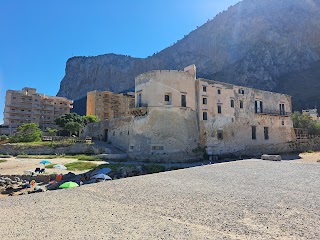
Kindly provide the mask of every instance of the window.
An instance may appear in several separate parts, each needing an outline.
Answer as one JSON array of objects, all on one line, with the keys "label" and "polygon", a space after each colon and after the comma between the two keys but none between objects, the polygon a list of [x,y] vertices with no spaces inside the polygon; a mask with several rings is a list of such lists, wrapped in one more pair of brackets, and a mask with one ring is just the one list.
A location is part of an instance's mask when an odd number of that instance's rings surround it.
[{"label": "window", "polygon": [[241,99],[239,103],[241,104],[239,104],[241,109],[243,109],[243,101]]},{"label": "window", "polygon": [[217,92],[219,94],[221,94],[221,89],[218,89]]},{"label": "window", "polygon": [[171,105],[172,103],[171,104],[172,98],[172,97],[171,93],[167,93],[164,95],[164,99],[165,105]]},{"label": "window", "polygon": [[142,94],[140,93],[138,93],[137,98],[137,104],[138,106],[136,107],[142,107]]},{"label": "window", "polygon": [[281,115],[285,115],[285,108],[284,104],[279,104],[280,114]]},{"label": "window", "polygon": [[207,98],[203,98],[203,104],[205,104],[206,106],[207,102]]},{"label": "window", "polygon": [[262,101],[258,100],[256,100],[255,103],[255,113],[263,113],[263,106]]},{"label": "window", "polygon": [[267,140],[269,139],[269,134],[268,127],[264,127],[264,139]]},{"label": "window", "polygon": [[282,125],[284,125],[284,120],[282,120]]},{"label": "window", "polygon": [[235,100],[231,99],[231,108],[234,108],[234,101]]},{"label": "window", "polygon": [[238,92],[240,94],[244,94],[244,89],[239,89]]},{"label": "window", "polygon": [[181,105],[182,107],[186,107],[186,95],[181,95]]},{"label": "window", "polygon": [[217,105],[218,114],[221,114],[222,112],[222,106],[221,105]]},{"label": "window", "polygon": [[203,120],[207,120],[207,112],[203,112]]},{"label": "window", "polygon": [[223,138],[223,131],[222,130],[218,130],[217,133],[217,138],[220,140],[224,139]]},{"label": "window", "polygon": [[253,140],[256,139],[256,126],[252,126],[252,138]]},{"label": "window", "polygon": [[207,92],[207,87],[206,86],[202,86],[202,88],[203,92]]}]

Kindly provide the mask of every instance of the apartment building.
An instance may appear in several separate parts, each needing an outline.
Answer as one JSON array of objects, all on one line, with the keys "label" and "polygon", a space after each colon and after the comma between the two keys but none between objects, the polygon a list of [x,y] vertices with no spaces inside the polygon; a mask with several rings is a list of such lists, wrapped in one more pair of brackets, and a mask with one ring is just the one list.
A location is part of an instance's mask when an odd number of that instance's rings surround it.
[{"label": "apartment building", "polygon": [[7,134],[11,134],[15,132],[16,128],[23,124],[33,122],[38,124],[40,128],[44,130],[48,127],[55,127],[54,120],[59,117],[65,114],[70,113],[70,109],[72,109],[72,105],[73,101],[62,97],[48,96],[44,94],[38,93],[35,88],[30,88],[26,87],[21,90],[8,90],[6,93],[5,105],[4,114],[4,123],[2,127],[2,133]]},{"label": "apartment building", "polygon": [[134,106],[134,96],[133,92],[130,96],[130,93],[126,94],[118,94],[108,91],[92,91],[87,93],[87,100],[86,115],[93,115],[98,116],[100,120],[107,120],[126,116],[130,115],[129,109]]},{"label": "apartment building", "polygon": [[308,109],[302,110],[302,114],[307,115],[309,115],[310,116],[312,120],[319,121],[319,118],[316,107],[315,109]]}]

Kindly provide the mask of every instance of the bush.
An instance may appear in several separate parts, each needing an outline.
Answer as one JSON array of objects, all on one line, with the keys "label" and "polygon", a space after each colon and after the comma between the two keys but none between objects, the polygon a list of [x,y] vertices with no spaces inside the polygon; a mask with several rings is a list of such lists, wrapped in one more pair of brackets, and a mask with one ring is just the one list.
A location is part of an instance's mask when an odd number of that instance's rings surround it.
[{"label": "bush", "polygon": [[10,138],[10,142],[36,142],[41,140],[41,131],[37,124],[33,123],[28,123],[30,124],[24,124],[18,127],[16,134]]},{"label": "bush", "polygon": [[150,173],[156,173],[163,172],[165,171],[165,167],[161,165],[153,164],[149,165],[144,166],[147,172]]},{"label": "bush", "polygon": [[0,137],[0,141],[8,139],[9,138],[5,135],[1,135]]}]

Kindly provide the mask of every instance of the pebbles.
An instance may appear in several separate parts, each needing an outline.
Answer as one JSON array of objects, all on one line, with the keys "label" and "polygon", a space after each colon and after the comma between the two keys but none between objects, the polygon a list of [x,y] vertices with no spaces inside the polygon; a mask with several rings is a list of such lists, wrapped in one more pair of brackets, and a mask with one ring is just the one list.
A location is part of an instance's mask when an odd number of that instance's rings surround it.
[{"label": "pebbles", "polygon": [[[245,160],[236,162],[217,164],[124,179],[88,185],[76,188],[1,199],[0,239],[119,239],[319,239],[320,165],[285,161],[277,162],[253,160]],[[15,228],[6,227],[14,223]]]}]

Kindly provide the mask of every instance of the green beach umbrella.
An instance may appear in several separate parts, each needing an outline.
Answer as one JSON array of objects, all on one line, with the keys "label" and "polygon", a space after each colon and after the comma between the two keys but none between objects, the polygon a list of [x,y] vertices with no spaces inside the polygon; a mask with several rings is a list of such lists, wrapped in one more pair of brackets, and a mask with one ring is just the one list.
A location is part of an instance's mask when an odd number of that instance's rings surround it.
[{"label": "green beach umbrella", "polygon": [[78,187],[79,185],[77,183],[73,182],[66,182],[62,184],[58,187],[61,188],[69,188]]}]

